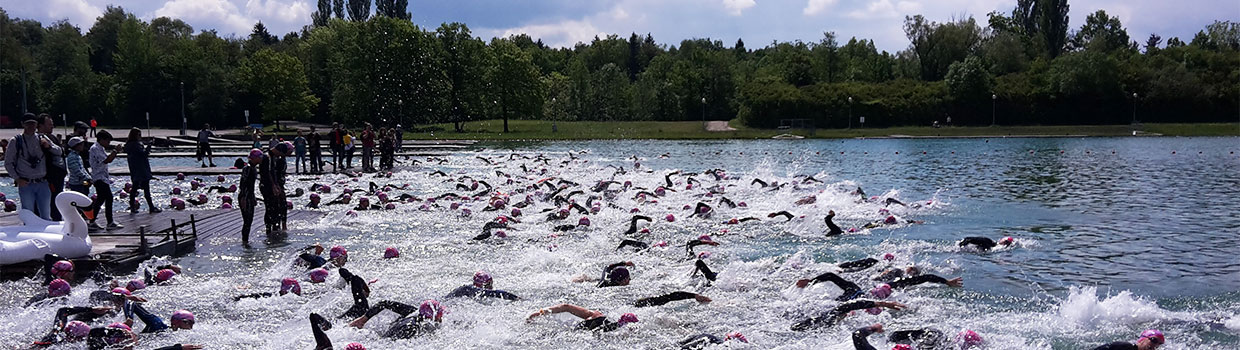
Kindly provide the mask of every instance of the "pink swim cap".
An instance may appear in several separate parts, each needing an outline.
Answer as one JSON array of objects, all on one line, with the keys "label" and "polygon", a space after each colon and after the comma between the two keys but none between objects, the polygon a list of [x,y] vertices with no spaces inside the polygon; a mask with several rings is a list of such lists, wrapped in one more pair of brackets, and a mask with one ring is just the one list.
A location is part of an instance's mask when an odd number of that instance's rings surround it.
[{"label": "pink swim cap", "polygon": [[493,281],[492,277],[485,271],[477,271],[473,276],[473,286],[481,288]]},{"label": "pink swim cap", "polygon": [[55,279],[48,284],[47,288],[49,296],[54,297],[58,297],[67,295],[71,292],[71,288],[68,282],[62,279]]},{"label": "pink swim cap", "polygon": [[739,207],[747,207],[747,206],[746,202],[742,201],[743,202],[738,202],[737,205]]},{"label": "pink swim cap", "polygon": [[347,256],[347,250],[343,247],[338,245],[332,247],[329,252],[329,257],[333,259],[343,256]]},{"label": "pink swim cap", "polygon": [[106,328],[119,329],[132,332],[132,328],[124,323],[116,322],[117,323],[112,323],[107,326]]},{"label": "pink swim cap", "polygon": [[912,346],[907,344],[897,344],[891,349],[894,350],[913,350]]},{"label": "pink swim cap", "polygon": [[319,187],[320,192],[325,193],[331,193],[332,189],[329,185],[323,185]]},{"label": "pink swim cap", "polygon": [[208,197],[204,194],[198,194],[197,199],[199,200],[197,201],[203,202],[207,201]]},{"label": "pink swim cap", "polygon": [[352,343],[347,344],[344,349],[345,350],[367,350],[365,346],[361,344],[356,342],[352,342]]},{"label": "pink swim cap", "polygon": [[321,200],[321,198],[319,194],[315,193],[311,193],[309,197],[312,202],[316,202],[320,200]]},{"label": "pink swim cap", "polygon": [[300,284],[296,279],[292,278],[284,278],[281,283],[280,294],[283,295],[290,292],[301,296],[301,288]]},{"label": "pink swim cap", "polygon": [[111,289],[111,293],[114,294],[129,296],[132,295],[130,291],[124,288],[119,287]]},{"label": "pink swim cap", "polygon": [[878,315],[882,313],[882,308],[874,307],[876,308],[867,308],[865,311],[870,314],[874,315]]},{"label": "pink swim cap", "polygon": [[1014,238],[1010,236],[1009,236],[1002,238],[999,242],[999,244],[1004,245],[1010,245],[1014,243]]},{"label": "pink swim cap", "polygon": [[581,226],[590,226],[590,221],[588,217],[583,217],[579,219],[578,225]]},{"label": "pink swim cap", "polygon": [[1150,329],[1142,332],[1139,339],[1146,339],[1144,338],[1156,339],[1159,344],[1165,343],[1165,338],[1163,332],[1155,329]]},{"label": "pink swim cap", "polygon": [[248,158],[253,159],[261,159],[263,156],[263,151],[259,149],[252,149],[249,153]]},{"label": "pink swim cap", "polygon": [[439,302],[429,299],[422,302],[419,307],[419,315],[424,318],[431,319],[442,317],[445,311]]},{"label": "pink swim cap", "polygon": [[897,219],[893,216],[887,216],[885,220],[884,221],[885,224],[893,224],[897,223]]},{"label": "pink swim cap", "polygon": [[665,241],[660,241],[652,245],[654,247],[664,247],[668,246],[668,243]]},{"label": "pink swim cap", "polygon": [[596,214],[601,211],[601,207],[600,207],[596,205],[596,206],[591,207],[590,212]]},{"label": "pink swim cap", "polygon": [[77,338],[83,338],[88,335],[90,330],[90,326],[83,322],[74,320],[76,321],[71,321],[66,324],[63,329],[65,333],[72,337]]},{"label": "pink swim cap", "polygon": [[743,343],[748,343],[747,339],[744,335],[739,332],[733,332],[731,333],[727,333],[725,336],[725,340],[728,340],[735,339]]},{"label": "pink swim cap", "polygon": [[640,230],[639,233],[645,234],[650,232],[649,228],[644,228]]},{"label": "pink swim cap", "polygon": [[450,204],[450,209],[454,210],[459,209],[460,205],[460,203],[458,202],[454,202]]},{"label": "pink swim cap", "polygon": [[223,209],[233,209],[233,205],[230,203],[222,203],[220,208]]},{"label": "pink swim cap", "polygon": [[501,230],[500,230],[496,232],[495,235],[500,238],[507,238],[508,235],[507,235],[505,231]]},{"label": "pink swim cap", "polygon": [[626,313],[621,315],[617,323],[621,326],[625,325],[629,323],[635,323],[639,321],[635,314],[631,313]]},{"label": "pink swim cap", "polygon": [[175,195],[180,195],[182,192],[181,188],[177,187],[174,187],[171,191],[172,194]]},{"label": "pink swim cap", "polygon": [[398,258],[400,254],[399,253],[399,252],[396,248],[392,247],[387,247],[384,252],[384,259]]},{"label": "pink swim cap", "polygon": [[870,292],[870,294],[875,297],[881,299],[885,299],[892,294],[892,287],[888,284],[883,284],[873,288]]},{"label": "pink swim cap", "polygon": [[469,208],[464,208],[462,209],[461,210],[461,215],[464,216],[470,216],[472,212]]},{"label": "pink swim cap", "polygon": [[955,342],[960,345],[960,349],[966,349],[973,346],[979,346],[984,342],[982,337],[977,333],[971,330],[966,329],[958,333],[955,337]]},{"label": "pink swim cap", "polygon": [[687,204],[682,207],[682,210],[688,210],[692,208],[690,205]]},{"label": "pink swim cap", "polygon": [[657,196],[664,196],[665,194],[665,189],[661,186],[657,188],[656,189],[654,192]]},{"label": "pink swim cap", "polygon": [[225,182],[225,176],[222,175],[218,175],[217,177],[217,181],[220,182]]},{"label": "pink swim cap", "polygon": [[144,281],[140,279],[132,279],[127,283],[125,288],[130,291],[135,291],[145,289],[146,285]]},{"label": "pink swim cap", "polygon": [[155,278],[156,282],[163,282],[169,280],[178,274],[172,269],[162,269],[157,272]]},{"label": "pink swim cap", "polygon": [[54,263],[52,267],[52,274],[58,274],[66,272],[70,272],[74,271],[74,265],[71,261],[65,260],[61,260]]},{"label": "pink swim cap", "polygon": [[220,200],[225,203],[231,203],[232,201],[232,197],[228,195],[224,195],[220,197]]},{"label": "pink swim cap", "polygon": [[630,211],[630,213],[637,213],[641,211],[637,208],[632,208]]},{"label": "pink swim cap", "polygon": [[186,310],[176,310],[171,316],[172,321],[186,322],[194,322],[195,318],[194,314]]},{"label": "pink swim cap", "polygon": [[712,238],[708,235],[702,235],[697,238],[700,241],[709,242],[713,242]]},{"label": "pink swim cap", "polygon": [[228,192],[235,192],[237,191],[237,187],[234,183],[234,185],[230,185],[228,189]]},{"label": "pink swim cap", "polygon": [[185,179],[185,175],[182,173],[177,173],[176,178],[178,181],[183,180]]},{"label": "pink swim cap", "polygon": [[895,258],[894,254],[890,253],[886,253],[885,255],[884,253],[883,259],[887,261],[891,261],[895,259]]},{"label": "pink swim cap", "polygon": [[326,269],[319,267],[321,268],[312,269],[308,274],[310,279],[312,283],[320,283],[324,282],[327,277],[328,277],[329,273]]},{"label": "pink swim cap", "polygon": [[664,218],[669,222],[674,222],[675,220],[675,218],[673,214],[669,214]]},{"label": "pink swim cap", "polygon": [[513,208],[511,211],[511,216],[516,217],[516,216],[520,216],[522,215],[522,211],[518,208]]}]

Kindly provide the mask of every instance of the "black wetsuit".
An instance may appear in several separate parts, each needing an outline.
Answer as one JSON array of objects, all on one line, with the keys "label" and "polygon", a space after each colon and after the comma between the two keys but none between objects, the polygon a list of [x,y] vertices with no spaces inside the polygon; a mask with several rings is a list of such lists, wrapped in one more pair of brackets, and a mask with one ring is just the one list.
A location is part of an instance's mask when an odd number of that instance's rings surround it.
[{"label": "black wetsuit", "polygon": [[874,333],[874,329],[870,326],[866,326],[858,329],[853,332],[851,336],[855,349],[856,350],[878,350],[874,346],[870,344],[867,338]]},{"label": "black wetsuit", "polygon": [[843,230],[837,225],[833,221],[834,215],[827,215],[824,220],[829,229],[827,236],[834,236],[843,234]]},{"label": "black wetsuit", "polygon": [[476,287],[472,285],[466,285],[459,287],[444,297],[447,298],[460,297],[483,298],[497,298],[507,300],[515,300],[519,299],[517,296],[507,291],[481,288]]},{"label": "black wetsuit", "polygon": [[878,259],[870,258],[865,258],[857,260],[841,263],[837,265],[846,272],[855,272],[867,269],[879,263]]},{"label": "black wetsuit", "polygon": [[1135,350],[1139,349],[1136,345],[1131,343],[1125,342],[1114,342],[1108,344],[1102,345],[1092,349],[1093,350]]},{"label": "black wetsuit", "polygon": [[895,331],[890,334],[888,340],[893,343],[906,344],[910,344],[914,345],[916,349],[938,349],[942,346],[950,344],[945,336],[941,331],[930,328],[922,328],[924,329],[903,330]]},{"label": "black wetsuit", "polygon": [[888,285],[894,289],[899,289],[913,286],[925,283],[932,283],[947,284],[948,280],[939,276],[931,274],[925,274],[917,276],[902,278],[896,280],[888,283]]},{"label": "black wetsuit", "polygon": [[875,301],[862,299],[860,300],[855,300],[841,304],[829,311],[821,315],[798,322],[790,328],[794,331],[804,331],[821,327],[832,327],[853,311],[877,307]]},{"label": "black wetsuit", "polygon": [[623,233],[626,235],[632,235],[638,231],[637,226],[637,221],[642,220],[649,222],[653,221],[651,217],[640,215],[634,215],[631,219],[629,228]]},{"label": "black wetsuit", "polygon": [[609,265],[603,269],[602,279],[598,285],[598,287],[603,287],[620,286],[619,281],[614,281],[608,278],[612,271],[618,268],[626,268],[626,264],[622,262]]},{"label": "black wetsuit", "polygon": [[970,245],[974,245],[979,249],[984,251],[989,250],[997,246],[996,242],[989,238],[983,237],[966,237],[958,244],[961,248]]},{"label": "black wetsuit", "polygon": [[682,350],[701,350],[713,344],[723,344],[725,340],[710,334],[700,334],[685,339],[677,343]]},{"label": "black wetsuit", "polygon": [[646,243],[640,241],[628,239],[624,239],[617,248],[617,251],[627,246],[630,246],[638,249],[639,251],[649,249],[649,245]]},{"label": "black wetsuit", "polygon": [[366,281],[361,277],[353,274],[346,268],[340,268],[339,273],[344,280],[348,281],[351,291],[354,305],[340,317],[347,318],[355,318],[364,315],[370,308],[368,301],[367,295],[369,291]]},{"label": "black wetsuit", "polygon": [[303,260],[308,266],[308,269],[313,269],[321,267],[327,264],[327,260],[320,256],[307,253],[303,253],[299,255],[299,259]]},{"label": "black wetsuit", "polygon": [[363,315],[368,318],[372,318],[385,310],[389,310],[394,312],[401,316],[401,317],[393,321],[387,330],[380,335],[386,338],[405,339],[412,338],[433,331],[436,327],[433,323],[418,314],[418,307],[393,301],[384,300],[376,303]]},{"label": "black wetsuit", "polygon": [[325,331],[330,330],[332,326],[330,322],[320,315],[316,313],[310,313],[309,319],[312,326],[312,330],[316,343],[314,350],[331,350],[333,347],[329,337],[326,335]]},{"label": "black wetsuit", "polygon": [[781,212],[777,212],[768,214],[768,218],[773,218],[777,216],[784,216],[786,219],[786,221],[789,221],[795,217],[794,215],[786,211],[779,211]]},{"label": "black wetsuit", "polygon": [[674,301],[693,299],[698,296],[696,293],[677,291],[662,296],[643,298],[638,300],[633,304],[637,307],[658,306]]},{"label": "black wetsuit", "polygon": [[604,317],[597,317],[583,321],[577,324],[575,328],[580,330],[584,330],[608,332],[616,330],[620,327],[619,323],[609,321]]},{"label": "black wetsuit", "polygon": [[[107,343],[107,339],[126,336],[122,330],[110,328],[92,328],[89,332],[87,338],[87,345],[89,350],[97,350],[110,349],[114,348]],[[176,344],[170,346],[160,347],[152,350],[182,350],[182,344]]]},{"label": "black wetsuit", "polygon": [[694,258],[696,255],[694,249],[696,246],[703,245],[710,245],[714,242],[699,239],[695,239],[686,242],[685,246],[686,252],[689,258]]},{"label": "black wetsuit", "polygon": [[852,300],[864,295],[864,291],[855,283],[846,280],[834,273],[830,272],[826,272],[811,279],[811,284],[822,282],[831,282],[844,291],[843,294],[836,298],[837,301],[847,301]]},{"label": "black wetsuit", "polygon": [[710,270],[703,260],[700,259],[695,262],[695,269],[691,276],[696,274],[698,272],[702,272],[703,276],[709,281],[714,282],[717,277],[717,273]]}]

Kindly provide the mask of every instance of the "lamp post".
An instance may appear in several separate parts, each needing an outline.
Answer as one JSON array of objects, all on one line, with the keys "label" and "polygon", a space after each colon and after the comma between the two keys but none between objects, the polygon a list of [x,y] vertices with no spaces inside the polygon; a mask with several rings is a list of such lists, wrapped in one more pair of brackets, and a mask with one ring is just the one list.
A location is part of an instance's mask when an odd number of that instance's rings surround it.
[{"label": "lamp post", "polygon": [[1135,125],[1137,124],[1137,120],[1136,116],[1137,112],[1137,104],[1139,95],[1138,94],[1134,92],[1132,95],[1133,99],[1133,113],[1132,124]]},{"label": "lamp post", "polygon": [[992,122],[991,127],[996,126],[996,112],[997,94],[992,94]]},{"label": "lamp post", "polygon": [[701,97],[702,107],[702,117],[703,129],[705,130],[707,129],[706,124],[705,117],[705,113],[706,103],[707,101],[705,97]]},{"label": "lamp post", "polygon": [[[554,133],[558,132],[557,121],[559,117],[558,115],[553,115],[552,118],[553,123],[552,125],[552,129],[553,133]],[[557,99],[553,96],[551,103],[552,101],[551,108],[554,110],[556,107],[556,103]]]},{"label": "lamp post", "polygon": [[852,112],[852,108],[853,98],[852,96],[848,97],[849,106],[848,121],[848,129],[851,129]]},{"label": "lamp post", "polygon": [[184,84],[183,80],[180,84],[181,111],[182,121],[182,126],[180,132],[181,137],[186,135],[187,121],[185,113],[184,92]]}]

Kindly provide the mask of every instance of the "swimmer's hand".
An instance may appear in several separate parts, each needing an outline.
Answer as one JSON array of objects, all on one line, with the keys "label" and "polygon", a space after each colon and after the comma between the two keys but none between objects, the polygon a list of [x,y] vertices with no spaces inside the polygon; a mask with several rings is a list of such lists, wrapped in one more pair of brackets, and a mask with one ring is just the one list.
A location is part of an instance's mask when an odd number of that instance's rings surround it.
[{"label": "swimmer's hand", "polygon": [[204,346],[195,344],[182,344],[181,347],[182,350],[200,350],[204,348]]},{"label": "swimmer's hand", "polygon": [[696,301],[697,301],[702,304],[706,304],[712,302],[712,299],[703,295],[698,294],[694,297]]},{"label": "swimmer's hand", "polygon": [[796,286],[799,288],[805,288],[809,285],[812,280],[808,279],[801,279],[796,282]]},{"label": "swimmer's hand", "polygon": [[958,278],[951,279],[946,282],[947,285],[952,287],[956,287],[958,288],[963,287],[963,282],[962,277],[956,277]]},{"label": "swimmer's hand", "polygon": [[868,328],[873,332],[876,333],[881,333],[885,330],[883,330],[883,325],[877,323],[867,327]]},{"label": "swimmer's hand", "polygon": [[104,314],[114,309],[110,306],[98,306],[93,308],[92,307],[92,312],[96,313],[97,314]]}]

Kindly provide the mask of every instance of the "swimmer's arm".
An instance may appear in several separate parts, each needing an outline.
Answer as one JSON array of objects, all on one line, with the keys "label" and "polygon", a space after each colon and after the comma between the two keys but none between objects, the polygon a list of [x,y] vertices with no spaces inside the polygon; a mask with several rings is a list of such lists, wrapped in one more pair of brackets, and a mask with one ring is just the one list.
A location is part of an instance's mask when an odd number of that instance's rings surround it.
[{"label": "swimmer's arm", "polygon": [[957,287],[962,286],[962,279],[960,278],[949,280],[939,276],[931,274],[926,274],[913,277],[904,278],[888,283],[894,289],[909,287],[925,283],[937,283]]},{"label": "swimmer's arm", "polygon": [[567,312],[582,319],[590,319],[600,315],[598,312],[574,305],[568,304],[561,304],[547,308],[543,308],[532,314],[526,319],[528,321],[540,316],[549,315],[558,313]]},{"label": "swimmer's arm", "polygon": [[879,333],[883,331],[881,324],[875,324],[870,326],[860,328],[852,333],[852,338],[854,346],[856,350],[878,350],[868,342],[868,336],[874,333]]}]

